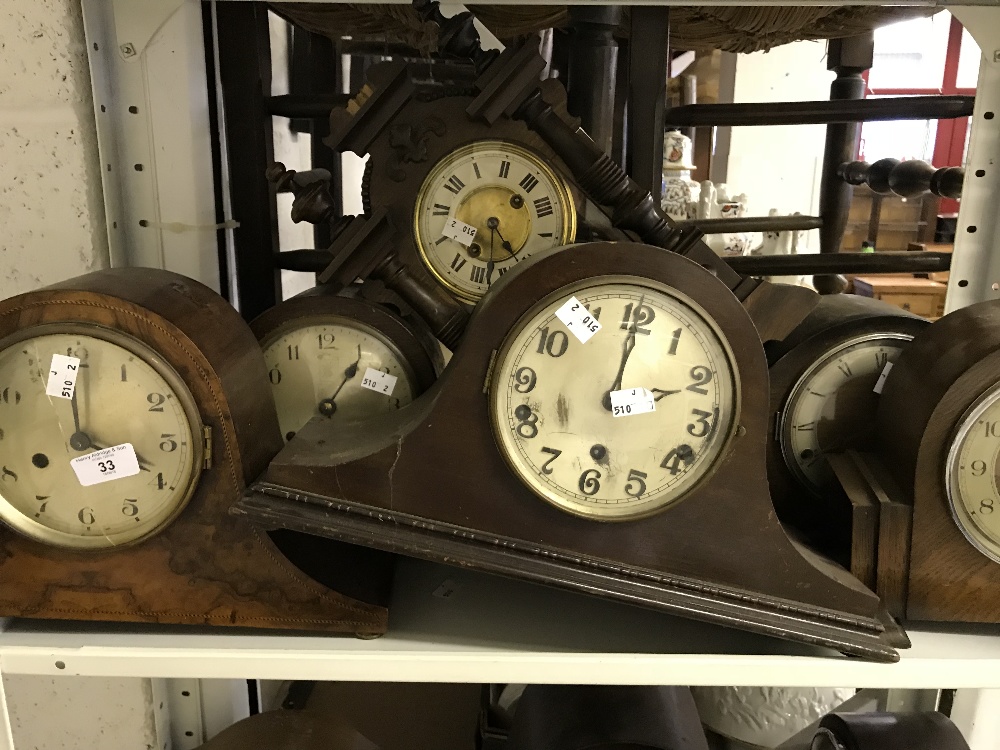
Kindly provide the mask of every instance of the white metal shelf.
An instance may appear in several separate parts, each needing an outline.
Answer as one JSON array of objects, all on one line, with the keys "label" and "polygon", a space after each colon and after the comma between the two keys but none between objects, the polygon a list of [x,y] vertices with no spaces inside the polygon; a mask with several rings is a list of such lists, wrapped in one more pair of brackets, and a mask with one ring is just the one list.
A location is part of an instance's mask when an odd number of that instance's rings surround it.
[{"label": "white metal shelf", "polygon": [[824,650],[670,616],[545,587],[408,559],[397,574],[389,635],[374,640],[274,633],[10,620],[0,635],[0,672],[57,675],[288,679],[408,682],[488,682],[936,688],[1000,688],[1000,627],[987,627],[959,634],[912,630],[913,649],[903,650],[900,664],[872,664]]}]

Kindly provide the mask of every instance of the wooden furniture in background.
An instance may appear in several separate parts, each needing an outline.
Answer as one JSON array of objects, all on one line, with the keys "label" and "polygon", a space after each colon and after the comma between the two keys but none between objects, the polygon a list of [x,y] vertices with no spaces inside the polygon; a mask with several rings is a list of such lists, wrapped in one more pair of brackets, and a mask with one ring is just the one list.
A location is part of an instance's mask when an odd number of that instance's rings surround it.
[{"label": "wooden furniture in background", "polygon": [[943,315],[947,288],[946,284],[928,279],[915,278],[911,276],[858,276],[853,279],[854,294],[878,299],[925,318],[936,319]]}]

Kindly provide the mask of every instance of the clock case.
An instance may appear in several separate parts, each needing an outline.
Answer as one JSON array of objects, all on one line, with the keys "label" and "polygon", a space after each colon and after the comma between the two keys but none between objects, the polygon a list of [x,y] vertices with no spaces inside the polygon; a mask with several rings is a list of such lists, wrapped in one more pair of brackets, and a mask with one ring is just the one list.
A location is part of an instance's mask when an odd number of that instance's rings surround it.
[{"label": "clock case", "polygon": [[[877,469],[875,487],[912,519],[912,530],[905,527],[895,532],[896,552],[885,583],[899,593],[888,602],[894,614],[908,620],[951,622],[1000,622],[1000,566],[970,545],[952,518],[945,486],[945,464],[958,421],[982,393],[1000,382],[1000,302],[992,301],[973,305],[948,314],[926,329],[903,352],[886,381],[877,414],[878,436],[877,456],[867,458]],[[880,527],[880,546],[887,531]]]},{"label": "clock case", "polygon": [[[787,464],[781,448],[781,420],[793,390],[803,375],[833,350],[847,342],[867,335],[900,333],[915,336],[926,328],[929,321],[877,300],[847,294],[822,296],[816,307],[785,340],[772,342],[766,347],[769,364],[771,423],[767,454],[768,474],[771,495],[778,518],[789,529],[801,534],[808,544],[858,574],[858,560],[852,566],[852,527],[856,519],[850,500],[839,488],[820,494],[800,480]],[[872,429],[869,441],[849,447],[858,450],[870,450],[875,437]],[[857,576],[867,585],[874,585],[874,579],[867,573]]]},{"label": "clock case", "polygon": [[[263,348],[266,340],[298,326],[321,322],[335,316],[360,323],[378,332],[393,344],[408,364],[414,379],[415,393],[419,395],[431,386],[445,366],[438,341],[415,316],[401,317],[390,310],[386,305],[360,298],[358,288],[350,287],[346,291],[349,296],[332,294],[329,287],[320,286],[305,291],[267,310],[252,321],[249,326]],[[342,584],[345,574],[366,580],[373,590],[381,592],[381,599],[387,599],[393,580],[395,556],[380,551],[285,529],[267,531],[268,536],[285,558],[312,578],[335,589]]]},{"label": "clock case", "polygon": [[49,546],[0,527],[0,615],[34,618],[262,627],[378,635],[387,629],[386,593],[362,578],[342,580],[340,592],[318,585],[283,559],[274,545],[251,525],[227,512],[250,481],[282,447],[262,356],[252,333],[232,307],[209,288],[177,274],[157,269],[123,268],[100,271],[0,302],[0,338],[40,324],[86,323],[120,331],[149,346],[178,373],[195,400],[202,424],[211,430],[207,463],[194,494],[179,516],[157,535],[133,545],[110,550],[78,552]]},{"label": "clock case", "polygon": [[[540,253],[508,273],[478,305],[462,345],[437,383],[422,397],[397,413],[366,423],[364,433],[338,433],[314,419],[297,434],[233,510],[268,528],[284,527],[435,560],[546,583],[790,639],[828,646],[877,661],[898,659],[880,621],[880,600],[846,572],[788,539],[773,513],[765,472],[769,408],[758,395],[767,392],[767,367],[759,337],[744,307],[713,274],[692,261],[659,248],[629,243],[596,243]],[[714,470],[691,495],[654,516],[612,524],[566,514],[537,497],[511,472],[496,445],[490,422],[488,389],[494,357],[511,329],[540,298],[581,280],[623,275],[649,279],[675,288],[697,302],[718,325],[732,349],[742,404],[736,436]]]}]

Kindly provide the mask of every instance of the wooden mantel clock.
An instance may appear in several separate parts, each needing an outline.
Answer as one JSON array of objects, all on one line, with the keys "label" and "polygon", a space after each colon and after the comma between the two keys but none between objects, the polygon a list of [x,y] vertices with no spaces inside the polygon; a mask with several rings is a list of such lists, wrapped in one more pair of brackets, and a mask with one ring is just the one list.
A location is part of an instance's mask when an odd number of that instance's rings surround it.
[{"label": "wooden mantel clock", "polygon": [[387,616],[376,593],[345,580],[344,594],[322,587],[282,559],[274,545],[251,525],[227,513],[249,479],[257,475],[282,445],[262,354],[249,328],[222,298],[197,282],[163,270],[128,268],[101,271],[0,302],[0,544],[0,616],[306,629],[371,635],[385,632]]},{"label": "wooden mantel clock", "polygon": [[768,430],[767,365],[761,343],[747,310],[715,275],[691,260],[659,248],[631,243],[593,243],[538,253],[498,281],[476,309],[462,344],[436,385],[409,406],[366,422],[362,431],[340,432],[318,418],[303,426],[234,510],[267,527],[284,527],[597,594],[888,662],[898,657],[881,622],[879,599],[843,570],[790,541],[774,517],[765,471]]},{"label": "wooden mantel clock", "polygon": [[904,604],[895,614],[908,620],[1000,623],[1000,302],[992,301],[969,306],[947,315],[919,334],[901,355],[886,382],[878,412],[878,454],[892,480],[898,504],[912,511],[912,529],[907,552],[895,567]]}]

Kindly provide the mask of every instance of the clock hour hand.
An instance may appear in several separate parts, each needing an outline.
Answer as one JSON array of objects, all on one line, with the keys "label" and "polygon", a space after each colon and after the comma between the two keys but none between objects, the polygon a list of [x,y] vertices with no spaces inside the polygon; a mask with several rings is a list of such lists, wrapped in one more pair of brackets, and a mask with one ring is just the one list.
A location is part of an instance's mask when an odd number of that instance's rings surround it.
[{"label": "clock hour hand", "polygon": [[320,413],[325,416],[330,417],[336,412],[336,408],[335,400],[346,383],[357,375],[359,363],[362,355],[360,345],[358,345],[357,353],[358,351],[357,359],[345,369],[343,379],[332,396],[319,402],[318,408]]},{"label": "clock hour hand", "polygon": [[494,234],[497,230],[491,226],[490,233],[490,253],[486,268],[486,275],[487,289],[491,289],[492,277],[495,266],[493,258],[494,240]]},{"label": "clock hour hand", "polygon": [[682,392],[680,389],[674,390],[667,390],[656,388],[652,388],[651,391],[655,394],[657,394],[654,399],[654,401],[658,401],[662,398],[666,396]]},{"label": "clock hour hand", "polygon": [[[150,471],[150,463],[146,460],[137,452],[135,452],[136,457],[140,470],[148,472]],[[90,441],[89,447],[96,451],[104,450],[106,447]]]}]

